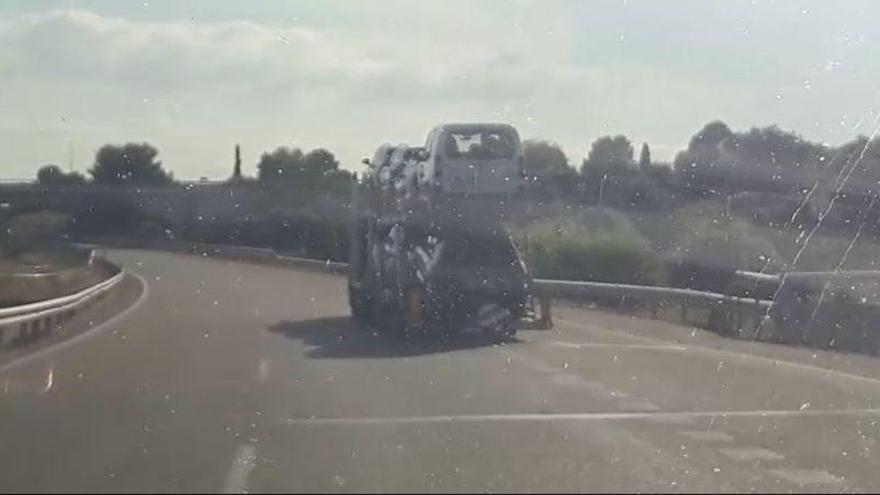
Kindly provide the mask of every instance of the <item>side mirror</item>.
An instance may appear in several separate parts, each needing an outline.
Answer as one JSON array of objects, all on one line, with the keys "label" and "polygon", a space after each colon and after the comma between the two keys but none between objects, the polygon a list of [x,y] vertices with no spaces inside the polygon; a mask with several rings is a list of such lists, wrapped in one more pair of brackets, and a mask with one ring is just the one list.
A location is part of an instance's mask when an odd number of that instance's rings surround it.
[{"label": "side mirror", "polygon": [[367,165],[367,166],[371,166],[370,160],[367,158],[363,158],[361,161],[361,163]]}]

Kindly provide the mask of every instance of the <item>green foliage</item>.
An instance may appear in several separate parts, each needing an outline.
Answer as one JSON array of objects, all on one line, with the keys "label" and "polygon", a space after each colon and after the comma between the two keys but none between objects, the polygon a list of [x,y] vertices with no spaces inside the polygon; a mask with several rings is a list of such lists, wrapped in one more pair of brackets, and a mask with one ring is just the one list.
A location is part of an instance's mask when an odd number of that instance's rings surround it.
[{"label": "green foliage", "polygon": [[544,190],[546,195],[553,197],[569,196],[576,190],[578,179],[576,170],[570,166],[566,155],[560,146],[555,142],[535,140],[528,140],[523,143],[523,154],[525,174],[532,184]]},{"label": "green foliage", "polygon": [[523,143],[523,154],[525,171],[528,176],[543,179],[566,174],[571,167],[565,154],[560,146],[555,142],[535,140],[528,140]]},{"label": "green foliage", "polygon": [[162,168],[162,162],[157,160],[158,150],[148,143],[128,143],[121,146],[113,145],[105,145],[98,150],[93,167],[89,171],[95,183],[103,185],[123,185],[156,186],[170,185],[173,181],[173,176]]},{"label": "green foliage", "polygon": [[261,157],[257,166],[258,170],[258,180],[263,184],[267,186],[275,186],[294,183],[302,170],[303,166],[303,159],[304,155],[299,148],[292,148],[281,146],[270,152],[264,152]]},{"label": "green foliage", "polygon": [[612,172],[616,169],[633,167],[634,163],[633,159],[634,151],[632,144],[627,137],[620,135],[615,136],[603,136],[593,142],[587,158],[582,165],[582,173],[588,176],[591,172],[600,173],[605,173]]},{"label": "green foliage", "polygon": [[825,164],[831,154],[829,149],[823,145],[805,140],[795,133],[783,130],[776,126],[749,129],[745,132],[732,132],[723,122],[715,121],[708,124],[691,139],[688,148],[675,157],[675,167],[683,183],[689,187],[723,189],[729,192],[756,190],[790,192],[805,186],[810,186],[817,181],[834,181]]},{"label": "green foliage", "polygon": [[346,205],[332,198],[315,198],[307,207],[300,209],[280,209],[267,214],[253,215],[233,221],[208,222],[181,234],[178,238],[200,242],[272,248],[281,252],[321,259],[329,259],[335,261],[345,261],[348,255],[351,215]]},{"label": "green foliage", "polygon": [[314,199],[324,196],[346,199],[350,196],[352,184],[352,176],[350,172],[339,169],[339,163],[331,152],[322,148],[315,149],[305,154],[298,148],[279,147],[271,152],[263,153],[258,164],[258,180],[270,194],[274,194],[271,204],[301,207]]},{"label": "green foliage", "polygon": [[644,170],[652,165],[650,149],[647,143],[643,143],[640,153],[639,160],[639,165],[640,169]]},{"label": "green foliage", "polygon": [[771,241],[759,235],[748,222],[725,214],[723,206],[714,202],[698,202],[678,210],[673,214],[671,227],[677,239],[677,257],[697,263],[701,265],[727,269],[740,269],[758,271],[765,269],[765,264],[779,262],[779,257]]},{"label": "green foliage", "polygon": [[538,277],[545,278],[653,285],[663,285],[667,278],[667,269],[662,259],[652,251],[645,241],[624,217],[600,210],[588,209],[579,215],[558,221],[533,225],[515,232],[515,238],[524,250],[533,270]]},{"label": "green foliage", "polygon": [[54,248],[68,243],[66,237],[69,231],[71,220],[70,215],[47,211],[19,214],[10,218],[3,236],[3,250],[6,254],[14,256],[27,252]]},{"label": "green foliage", "polygon": [[40,168],[37,173],[37,181],[40,186],[49,187],[62,187],[84,185],[86,181],[84,176],[77,172],[66,173],[57,165],[51,164]]}]

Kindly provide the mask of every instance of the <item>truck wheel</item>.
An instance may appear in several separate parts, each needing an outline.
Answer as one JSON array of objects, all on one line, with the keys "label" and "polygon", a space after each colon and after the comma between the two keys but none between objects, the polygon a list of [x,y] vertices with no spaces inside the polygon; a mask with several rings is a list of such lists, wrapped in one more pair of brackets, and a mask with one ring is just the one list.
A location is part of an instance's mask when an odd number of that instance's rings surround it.
[{"label": "truck wheel", "polygon": [[353,320],[361,326],[366,326],[372,323],[372,317],[370,309],[370,300],[364,297],[358,289],[349,288],[349,303]]},{"label": "truck wheel", "polygon": [[390,304],[380,306],[377,311],[373,322],[380,333],[396,338],[407,336],[407,326],[405,310],[398,305]]},{"label": "truck wheel", "polygon": [[497,343],[502,343],[511,340],[515,336],[517,329],[511,324],[504,324],[496,327],[483,330],[487,338]]}]

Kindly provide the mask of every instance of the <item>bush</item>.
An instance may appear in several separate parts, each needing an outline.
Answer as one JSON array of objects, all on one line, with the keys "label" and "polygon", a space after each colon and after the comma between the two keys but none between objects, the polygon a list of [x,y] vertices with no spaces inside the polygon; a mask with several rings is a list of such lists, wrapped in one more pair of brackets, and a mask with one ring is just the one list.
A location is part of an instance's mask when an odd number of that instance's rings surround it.
[{"label": "bush", "polygon": [[667,278],[667,269],[663,260],[651,250],[647,243],[624,217],[603,210],[589,209],[566,220],[529,226],[515,233],[515,237],[523,248],[534,273],[537,277],[544,278],[652,285],[665,285]]},{"label": "bush", "polygon": [[347,217],[343,218],[327,215],[303,214],[295,219],[296,230],[300,248],[304,250],[306,256],[318,259],[329,259],[335,261],[346,261],[348,256],[350,237],[350,224]]},{"label": "bush", "polygon": [[51,249],[66,245],[71,221],[71,216],[55,212],[44,211],[35,213],[28,213],[16,215],[9,219],[3,239],[4,251],[8,254],[13,256],[28,252]]},{"label": "bush", "polygon": [[74,235],[78,237],[87,238],[91,236],[128,236],[133,234],[145,217],[136,204],[133,199],[122,199],[107,195],[96,195],[90,196],[88,205],[75,213],[74,218]]},{"label": "bush", "polygon": [[674,255],[679,261],[698,264],[707,267],[730,270],[740,269],[755,271],[775,268],[779,261],[779,256],[771,241],[759,235],[758,230],[745,221],[725,214],[723,206],[719,203],[699,202],[677,210],[672,217],[672,229],[676,238]]}]

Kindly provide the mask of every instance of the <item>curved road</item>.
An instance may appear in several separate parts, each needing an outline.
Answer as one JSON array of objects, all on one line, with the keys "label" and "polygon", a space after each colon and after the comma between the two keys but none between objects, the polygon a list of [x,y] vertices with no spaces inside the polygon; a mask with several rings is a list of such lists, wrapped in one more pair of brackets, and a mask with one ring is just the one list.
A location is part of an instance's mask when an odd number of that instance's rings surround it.
[{"label": "curved road", "polygon": [[554,331],[521,331],[518,341],[497,347],[468,336],[447,347],[437,343],[413,346],[357,332],[347,316],[344,279],[337,276],[185,255],[132,250],[112,252],[110,257],[140,277],[127,279],[127,311],[106,323],[107,307],[83,315],[94,327],[74,340],[0,367],[0,491],[588,491],[862,491],[879,490],[880,361],[866,357],[728,340],[691,328],[583,309],[557,307]]}]

